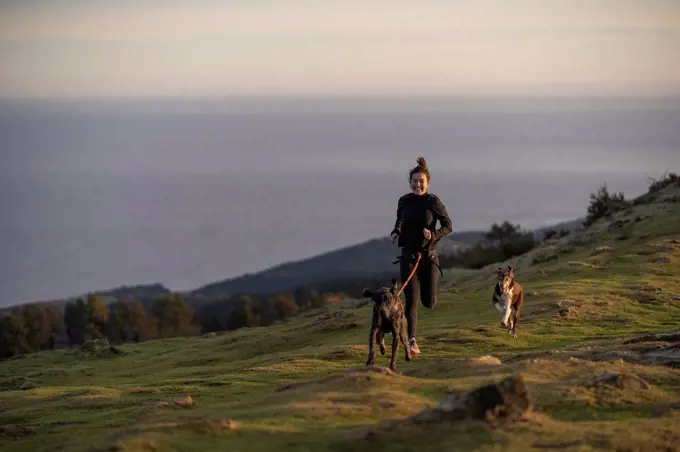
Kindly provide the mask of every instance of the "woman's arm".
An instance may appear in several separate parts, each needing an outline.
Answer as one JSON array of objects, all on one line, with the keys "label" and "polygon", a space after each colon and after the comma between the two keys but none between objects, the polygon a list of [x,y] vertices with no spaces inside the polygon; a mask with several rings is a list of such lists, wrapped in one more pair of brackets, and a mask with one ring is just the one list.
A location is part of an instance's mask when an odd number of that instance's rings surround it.
[{"label": "woman's arm", "polygon": [[439,221],[441,226],[440,229],[434,231],[432,239],[433,241],[437,241],[452,232],[452,223],[450,219],[445,206],[438,197],[437,199],[436,197],[433,209],[435,216]]},{"label": "woman's arm", "polygon": [[401,233],[402,219],[402,213],[404,205],[404,196],[403,196],[399,198],[398,203],[396,215],[396,219],[395,223],[394,228],[391,233],[391,235],[394,234],[400,235]]}]

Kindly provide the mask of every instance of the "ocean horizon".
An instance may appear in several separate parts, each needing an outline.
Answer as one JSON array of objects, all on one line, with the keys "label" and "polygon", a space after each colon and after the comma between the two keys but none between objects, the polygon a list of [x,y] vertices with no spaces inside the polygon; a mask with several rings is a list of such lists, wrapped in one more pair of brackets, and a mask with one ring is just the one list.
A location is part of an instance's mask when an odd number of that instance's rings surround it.
[{"label": "ocean horizon", "polygon": [[563,104],[550,100],[506,100],[502,102],[407,103],[346,102],[339,106],[327,101],[224,104],[198,101],[150,102],[0,102],[0,143],[3,161],[0,178],[0,306],[66,297],[126,285],[161,283],[173,290],[188,290],[210,283],[312,256],[387,235],[393,226],[398,196],[408,191],[407,174],[419,155],[426,157],[433,175],[430,190],[444,201],[456,231],[486,229],[494,222],[508,220],[532,229],[585,216],[590,196],[603,183],[631,198],[645,192],[651,176],[657,178],[680,167],[680,104],[674,101],[623,102],[615,100],[570,99]]}]

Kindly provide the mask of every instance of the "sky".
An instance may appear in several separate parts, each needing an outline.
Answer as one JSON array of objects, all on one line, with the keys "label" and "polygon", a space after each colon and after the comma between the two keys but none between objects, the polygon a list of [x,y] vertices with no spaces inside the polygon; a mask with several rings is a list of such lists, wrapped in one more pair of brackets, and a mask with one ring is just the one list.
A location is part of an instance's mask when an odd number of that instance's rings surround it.
[{"label": "sky", "polygon": [[3,0],[0,9],[0,98],[187,97],[250,95],[351,95],[471,93],[680,93],[680,0],[418,0],[331,1],[327,0],[132,1],[128,0]]}]

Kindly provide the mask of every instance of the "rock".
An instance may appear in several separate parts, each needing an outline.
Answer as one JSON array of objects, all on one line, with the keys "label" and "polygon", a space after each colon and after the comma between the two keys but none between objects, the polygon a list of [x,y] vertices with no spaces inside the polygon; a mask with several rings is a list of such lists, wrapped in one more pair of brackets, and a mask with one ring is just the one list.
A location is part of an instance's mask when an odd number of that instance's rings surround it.
[{"label": "rock", "polygon": [[612,248],[608,246],[599,246],[597,247],[596,247],[593,254],[598,254],[612,251]]},{"label": "rock", "polygon": [[642,342],[673,342],[680,341],[680,331],[675,331],[673,332],[657,334],[650,334],[641,336],[625,341],[624,344],[630,344]]},{"label": "rock", "polygon": [[654,264],[670,264],[670,259],[664,257],[662,258],[658,258],[653,261]]},{"label": "rock", "polygon": [[662,365],[680,369],[680,343],[667,347],[651,351],[644,354],[647,364],[654,365]]},{"label": "rock", "polygon": [[495,357],[488,355],[472,358],[470,359],[470,363],[476,365],[500,365],[502,364],[501,360]]},{"label": "rock", "polygon": [[498,421],[511,422],[523,418],[532,408],[530,397],[522,376],[517,377],[509,377],[497,383],[493,383],[463,394],[449,396],[438,406],[425,409],[410,418],[409,421],[420,424],[438,423],[448,421],[454,421],[466,419],[484,420],[489,422]]},{"label": "rock", "polygon": [[92,355],[104,356],[113,355],[120,355],[124,353],[116,347],[112,346],[107,339],[94,339],[86,341],[83,345],[78,348],[78,351],[84,353]]},{"label": "rock", "polygon": [[30,427],[19,425],[4,425],[0,427],[0,438],[20,438],[35,435],[36,431]]},{"label": "rock", "polygon": [[27,381],[26,381],[18,388],[21,390],[28,390],[34,388],[34,386],[31,382]]},{"label": "rock", "polygon": [[173,401],[175,405],[183,407],[189,407],[193,406],[194,403],[192,397],[189,395],[184,398]]},{"label": "rock", "polygon": [[202,336],[206,338],[212,338],[217,336],[216,332],[210,332],[205,334]]},{"label": "rock", "polygon": [[532,260],[532,264],[537,264],[559,259],[559,254],[553,251],[552,252],[546,251],[538,253],[537,253],[533,256]]},{"label": "rock", "polygon": [[595,381],[592,383],[593,385],[606,384],[622,389],[641,389],[646,390],[650,388],[650,385],[643,379],[632,374],[619,374],[611,372],[605,372],[597,377]]},{"label": "rock", "polygon": [[567,317],[572,313],[574,312],[574,309],[572,308],[567,307],[559,310],[558,313],[561,317]]},{"label": "rock", "polygon": [[624,226],[627,221],[618,220],[611,222],[608,226],[607,231],[611,232]]},{"label": "rock", "polygon": [[213,435],[218,435],[227,432],[238,430],[239,426],[237,422],[232,419],[222,418],[217,420],[198,420],[190,421],[184,426],[198,433],[205,433]]}]

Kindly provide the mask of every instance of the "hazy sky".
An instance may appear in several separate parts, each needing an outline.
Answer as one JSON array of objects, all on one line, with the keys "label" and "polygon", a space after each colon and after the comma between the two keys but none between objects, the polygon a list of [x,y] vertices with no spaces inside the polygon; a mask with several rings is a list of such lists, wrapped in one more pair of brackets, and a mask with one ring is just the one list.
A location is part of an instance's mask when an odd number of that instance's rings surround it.
[{"label": "hazy sky", "polygon": [[680,0],[418,0],[335,1],[325,0],[132,1],[124,0],[3,1],[0,10],[0,97],[203,96],[242,94],[322,94],[501,92],[505,91],[558,92],[596,91],[649,93],[680,92]]}]

